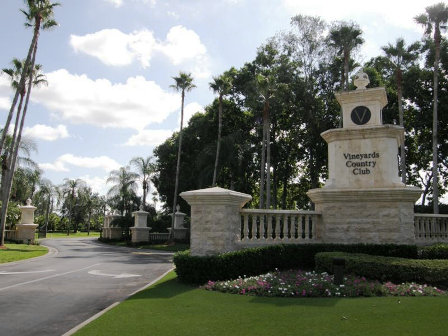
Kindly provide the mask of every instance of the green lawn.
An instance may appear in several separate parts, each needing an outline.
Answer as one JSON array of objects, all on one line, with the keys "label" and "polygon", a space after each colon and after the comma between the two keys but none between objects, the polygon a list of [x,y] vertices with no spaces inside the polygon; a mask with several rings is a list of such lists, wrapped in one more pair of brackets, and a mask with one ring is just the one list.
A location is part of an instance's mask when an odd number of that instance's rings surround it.
[{"label": "green lawn", "polygon": [[16,244],[4,244],[7,248],[6,250],[0,249],[0,264],[27,259],[44,255],[49,251],[46,247],[36,245]]},{"label": "green lawn", "polygon": [[[72,232],[70,232],[70,236],[69,234],[68,236],[66,232],[47,232],[47,238],[71,238],[90,237],[94,237],[98,238],[100,236],[100,232],[96,231],[90,231],[90,235],[87,235],[87,232],[82,232],[78,231],[76,234]],[[37,235],[36,233],[36,237],[37,239]]]},{"label": "green lawn", "polygon": [[372,335],[392,336],[397,335],[447,335],[448,321],[446,314],[448,307],[448,297],[413,297],[339,298],[318,298],[314,299],[280,298],[267,298],[243,296],[206,291],[178,283],[173,271],[159,282],[125,301],[80,330],[76,335],[155,335],[172,336],[247,335]]}]

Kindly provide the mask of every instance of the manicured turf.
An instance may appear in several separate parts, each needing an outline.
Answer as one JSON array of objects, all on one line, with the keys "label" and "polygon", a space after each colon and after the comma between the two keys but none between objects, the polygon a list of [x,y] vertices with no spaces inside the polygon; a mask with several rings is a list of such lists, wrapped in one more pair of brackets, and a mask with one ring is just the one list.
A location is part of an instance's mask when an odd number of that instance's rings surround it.
[{"label": "manicured turf", "polygon": [[173,271],[156,284],[128,299],[79,331],[76,335],[158,335],[169,336],[248,335],[265,336],[278,335],[401,335],[447,335],[448,321],[446,317],[448,302],[447,297],[411,297],[339,298],[263,298],[211,292],[179,284]]},{"label": "manicured turf", "polygon": [[40,256],[45,254],[49,251],[46,247],[34,245],[18,244],[4,244],[8,249],[0,249],[0,263],[5,263],[22,260]]},{"label": "manicured turf", "polygon": [[[70,236],[69,234],[68,236],[66,232],[48,232],[46,236],[46,238],[71,238],[90,237],[94,237],[98,238],[100,236],[100,232],[94,231],[90,231],[90,235],[87,235],[87,232],[82,232],[78,231],[77,233],[70,232]],[[37,238],[37,233],[36,236]]]}]

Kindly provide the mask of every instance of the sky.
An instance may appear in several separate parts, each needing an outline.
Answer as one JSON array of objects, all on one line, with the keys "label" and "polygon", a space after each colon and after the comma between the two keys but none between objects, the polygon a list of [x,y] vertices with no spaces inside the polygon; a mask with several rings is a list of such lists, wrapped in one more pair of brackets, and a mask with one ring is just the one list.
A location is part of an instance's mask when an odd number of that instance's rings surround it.
[{"label": "sky", "polygon": [[[421,38],[424,30],[414,23],[413,17],[424,12],[426,7],[434,4],[438,0],[396,1],[253,0],[60,0],[54,16],[59,26],[50,31],[41,31],[36,63],[41,64],[49,86],[33,89],[25,126],[25,134],[32,136],[38,144],[38,152],[31,157],[44,171],[44,177],[59,185],[65,178],[81,178],[97,192],[105,195],[110,186],[105,183],[110,171],[129,164],[131,158],[151,156],[155,147],[163,142],[179,128],[181,96],[170,87],[181,70],[191,73],[197,88],[186,94],[185,109],[185,126],[193,113],[204,111],[204,107],[212,103],[214,96],[208,85],[213,76],[218,76],[233,66],[239,68],[254,59],[258,47],[279,32],[290,29],[290,18],[298,14],[318,16],[330,23],[336,20],[352,20],[360,25],[365,42],[359,53],[360,62],[381,54],[381,48],[401,37],[409,44]],[[25,59],[32,37],[32,30],[24,27],[24,16],[19,9],[25,9],[24,2],[15,0],[0,0],[0,68],[10,68],[13,57]],[[7,75],[0,75],[0,124],[4,124],[11,104],[12,93]]]}]

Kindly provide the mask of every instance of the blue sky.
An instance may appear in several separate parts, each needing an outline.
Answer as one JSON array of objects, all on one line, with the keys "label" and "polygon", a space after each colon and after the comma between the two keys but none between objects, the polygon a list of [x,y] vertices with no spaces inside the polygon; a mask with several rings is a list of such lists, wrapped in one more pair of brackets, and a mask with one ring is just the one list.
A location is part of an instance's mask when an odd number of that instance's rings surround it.
[{"label": "blue sky", "polygon": [[[45,171],[44,176],[59,185],[64,178],[82,178],[97,191],[105,195],[109,187],[104,183],[110,170],[127,165],[134,156],[151,156],[153,148],[165,140],[179,127],[180,95],[169,88],[179,71],[192,72],[197,87],[186,96],[186,119],[213,101],[214,97],[208,85],[212,78],[233,66],[237,68],[254,59],[257,47],[281,30],[288,30],[291,17],[298,14],[320,16],[328,22],[336,20],[353,20],[361,26],[366,42],[358,56],[360,62],[380,54],[380,47],[403,36],[408,44],[422,37],[422,29],[414,23],[412,18],[437,1],[378,1],[226,0],[60,0],[61,6],[55,9],[55,18],[60,26],[51,31],[42,31],[39,43],[37,62],[43,66],[49,85],[33,92],[26,122],[26,133],[32,135],[38,144],[38,153],[32,157]],[[12,58],[25,58],[32,36],[32,30],[23,28],[24,18],[19,9],[24,7],[23,1],[1,0],[0,5],[0,68],[9,67]],[[12,93],[6,76],[0,76],[0,123],[4,123],[8,112]]]}]

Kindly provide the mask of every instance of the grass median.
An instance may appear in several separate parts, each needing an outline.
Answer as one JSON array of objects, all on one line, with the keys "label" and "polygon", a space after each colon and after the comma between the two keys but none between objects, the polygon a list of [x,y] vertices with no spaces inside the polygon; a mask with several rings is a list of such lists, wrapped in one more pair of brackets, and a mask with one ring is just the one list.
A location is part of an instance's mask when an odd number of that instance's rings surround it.
[{"label": "grass median", "polygon": [[402,297],[344,298],[269,298],[228,294],[207,291],[179,283],[173,271],[161,280],[147,289],[131,297],[80,330],[74,335],[181,335],[185,336],[218,335],[348,335],[445,335],[448,328],[448,321],[445,317],[448,301],[447,297]]},{"label": "grass median", "polygon": [[16,244],[5,244],[6,249],[0,249],[0,264],[22,260],[36,257],[44,255],[49,251],[46,247],[36,245]]}]

